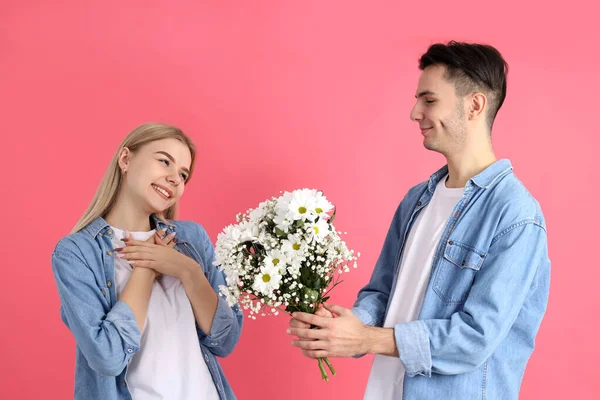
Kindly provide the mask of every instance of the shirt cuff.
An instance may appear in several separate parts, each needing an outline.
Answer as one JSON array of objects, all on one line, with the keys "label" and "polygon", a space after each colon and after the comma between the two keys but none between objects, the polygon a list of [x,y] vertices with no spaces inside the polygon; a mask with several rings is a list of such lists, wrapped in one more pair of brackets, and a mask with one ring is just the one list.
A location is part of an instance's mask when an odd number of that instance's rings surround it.
[{"label": "shirt cuff", "polygon": [[429,335],[426,325],[423,321],[418,320],[407,323],[398,324],[394,326],[394,334],[400,358],[405,367],[406,373],[409,377],[413,377],[417,375],[431,377],[432,363]]},{"label": "shirt cuff", "polygon": [[126,346],[125,351],[127,354],[132,355],[140,350],[141,333],[137,324],[133,311],[129,305],[121,301],[117,301],[110,311],[106,316],[106,320],[115,326]]},{"label": "shirt cuff", "polygon": [[198,327],[197,329],[200,340],[207,346],[219,346],[227,335],[234,321],[235,316],[232,309],[224,298],[218,295],[218,300],[217,309],[214,315],[209,335],[207,335]]}]

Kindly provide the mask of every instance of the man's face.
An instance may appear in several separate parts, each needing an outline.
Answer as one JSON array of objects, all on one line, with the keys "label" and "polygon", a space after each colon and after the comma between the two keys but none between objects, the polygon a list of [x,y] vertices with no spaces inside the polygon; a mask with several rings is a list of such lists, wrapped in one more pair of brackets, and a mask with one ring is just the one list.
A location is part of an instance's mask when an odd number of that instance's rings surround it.
[{"label": "man's face", "polygon": [[448,156],[461,150],[466,139],[467,129],[466,109],[462,98],[457,97],[455,85],[445,77],[446,68],[444,66],[432,65],[423,70],[420,77],[416,93],[417,100],[410,115],[411,119],[419,124],[425,148],[441,153]]}]

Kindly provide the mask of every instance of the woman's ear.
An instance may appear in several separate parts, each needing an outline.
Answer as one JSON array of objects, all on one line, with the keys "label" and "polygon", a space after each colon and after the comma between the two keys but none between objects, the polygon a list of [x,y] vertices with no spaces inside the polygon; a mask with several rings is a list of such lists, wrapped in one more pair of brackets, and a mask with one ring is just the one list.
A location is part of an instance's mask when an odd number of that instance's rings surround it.
[{"label": "woman's ear", "polygon": [[126,147],[124,147],[120,150],[118,160],[119,169],[120,168],[122,173],[126,173],[129,166],[132,152]]}]

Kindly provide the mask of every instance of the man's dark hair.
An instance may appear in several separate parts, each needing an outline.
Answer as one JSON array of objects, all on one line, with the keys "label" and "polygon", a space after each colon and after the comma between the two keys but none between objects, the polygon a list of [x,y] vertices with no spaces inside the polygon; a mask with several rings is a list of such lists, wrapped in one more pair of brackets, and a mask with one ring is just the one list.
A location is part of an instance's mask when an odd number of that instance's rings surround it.
[{"label": "man's dark hair", "polygon": [[488,124],[491,131],[494,120],[506,97],[506,77],[508,73],[508,65],[498,50],[489,45],[466,43],[451,41],[446,44],[440,43],[432,44],[419,60],[419,69],[423,70],[432,65],[446,66],[446,79],[454,83],[456,90],[457,96],[464,96],[477,90],[487,95],[489,108],[488,115]]}]

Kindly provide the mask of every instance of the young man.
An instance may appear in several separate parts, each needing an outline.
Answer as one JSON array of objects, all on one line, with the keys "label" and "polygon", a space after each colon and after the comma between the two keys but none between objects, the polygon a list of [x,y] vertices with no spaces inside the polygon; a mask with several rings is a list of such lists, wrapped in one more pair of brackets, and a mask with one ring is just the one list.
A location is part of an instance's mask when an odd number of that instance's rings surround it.
[{"label": "young man", "polygon": [[[534,348],[534,341],[547,305],[550,275],[545,221],[540,206],[515,175],[510,160],[496,160],[491,143],[493,121],[505,98],[507,65],[499,52],[491,46],[451,42],[432,45],[419,61],[421,72],[411,119],[419,124],[425,148],[445,155],[447,164],[424,182],[410,189],[398,207],[370,281],[360,292],[352,310],[329,304],[316,315],[298,313],[291,321],[288,333],[299,338],[291,343],[309,357],[342,357],[375,354],[364,399],[495,399],[504,400],[517,399],[526,364]],[[322,329],[308,329],[311,323]]]}]

